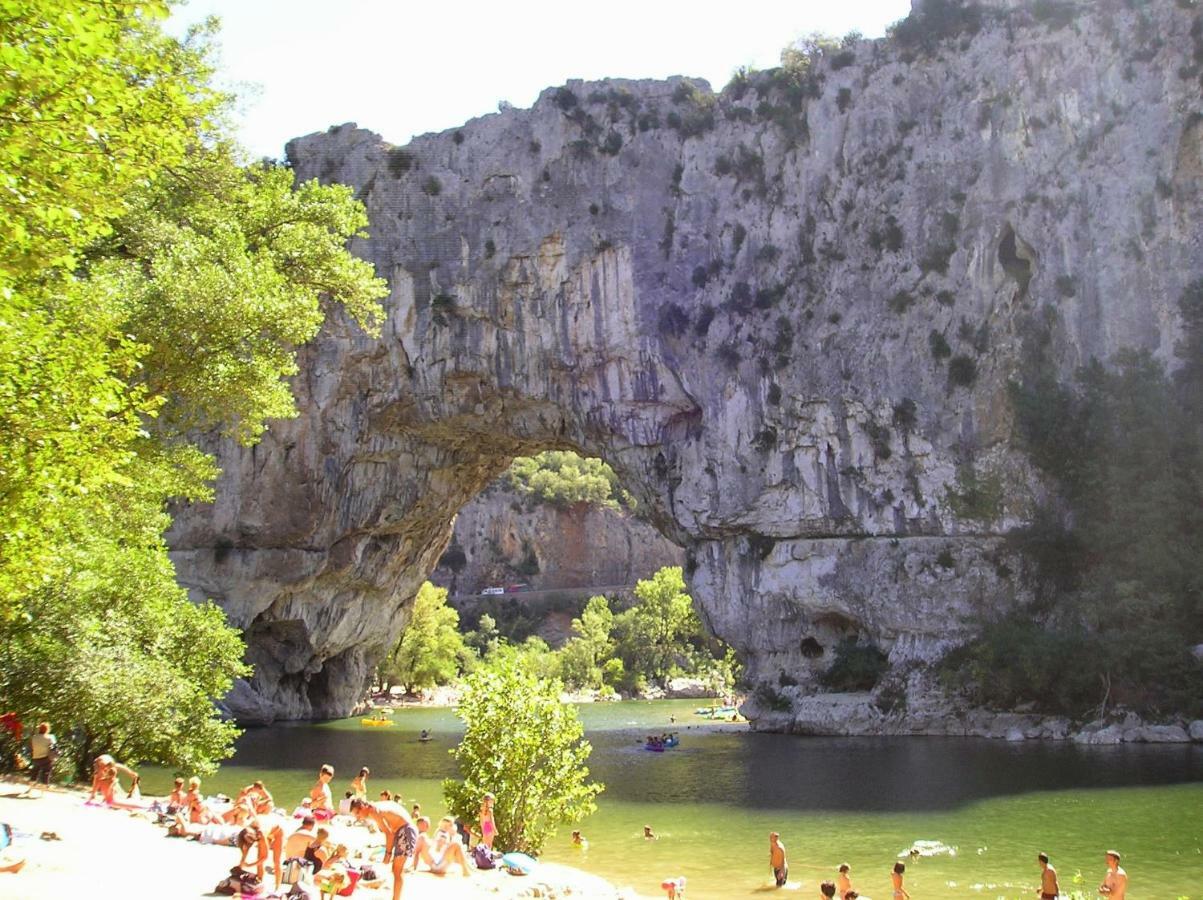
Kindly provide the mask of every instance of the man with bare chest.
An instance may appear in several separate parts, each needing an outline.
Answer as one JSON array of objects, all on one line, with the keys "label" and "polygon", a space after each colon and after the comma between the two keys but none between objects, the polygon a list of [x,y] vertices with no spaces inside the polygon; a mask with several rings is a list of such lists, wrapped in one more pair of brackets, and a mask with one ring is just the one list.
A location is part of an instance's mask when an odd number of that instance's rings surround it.
[{"label": "man with bare chest", "polygon": [[1110,900],[1124,900],[1128,883],[1127,873],[1120,866],[1121,857],[1119,851],[1109,850],[1106,854],[1107,872],[1103,881],[1099,888],[1099,893]]},{"label": "man with bare chest", "polygon": [[1042,852],[1037,855],[1041,869],[1041,886],[1037,892],[1043,900],[1056,900],[1059,894],[1059,887],[1056,870],[1050,863],[1048,854]]}]

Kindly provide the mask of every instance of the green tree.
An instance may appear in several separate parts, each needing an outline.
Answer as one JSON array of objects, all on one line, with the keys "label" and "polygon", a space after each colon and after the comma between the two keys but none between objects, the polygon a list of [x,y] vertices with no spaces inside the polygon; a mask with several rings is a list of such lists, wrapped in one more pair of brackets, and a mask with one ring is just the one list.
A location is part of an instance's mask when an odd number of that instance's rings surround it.
[{"label": "green tree", "polygon": [[[234,729],[214,719],[211,704],[243,670],[241,640],[214,608],[192,606],[176,584],[163,540],[169,500],[207,500],[216,465],[191,442],[197,432],[220,430],[250,444],[262,433],[265,419],[294,414],[286,377],[296,372],[295,348],[316,334],[331,300],[371,331],[386,286],[344,248],[367,220],[347,188],[295,185],[292,172],[273,166],[242,167],[215,127],[225,99],[211,88],[204,48],[210,25],[181,43],[160,31],[165,2],[0,1],[5,40],[0,48],[0,232],[7,249],[0,263],[0,643],[7,660],[0,682],[0,704],[79,735],[80,753],[103,749],[198,768],[229,752]],[[46,667],[57,681],[38,676],[39,658]]]},{"label": "green tree", "polygon": [[468,678],[457,713],[465,724],[465,735],[453,752],[462,780],[445,779],[442,787],[450,812],[468,822],[477,822],[482,797],[488,792],[496,796],[497,845],[503,849],[537,853],[559,825],[575,824],[596,809],[594,799],[604,785],[589,781],[587,763],[592,747],[583,737],[583,729],[574,706],[560,703],[560,683],[542,679],[512,665],[480,669]]},{"label": "green tree", "polygon": [[693,609],[691,597],[686,593],[682,567],[662,567],[651,579],[639,580],[634,592],[639,603],[621,616],[625,632],[623,642],[624,656],[636,664],[626,668],[644,673],[650,679],[663,683],[669,675],[676,659],[686,652],[686,638],[699,633],[701,626]]},{"label": "green tree", "polygon": [[635,499],[622,489],[612,468],[599,459],[582,457],[571,451],[544,451],[536,456],[515,458],[505,476],[511,487],[520,492],[556,505],[567,506],[582,502],[617,509],[621,506],[634,508]]},{"label": "green tree", "polygon": [[458,674],[465,649],[463,638],[458,629],[459,617],[456,610],[446,605],[447,590],[425,581],[416,595],[410,620],[396,647],[379,667],[379,679],[386,687],[395,682],[409,690],[427,688],[451,682]]},{"label": "green tree", "polygon": [[614,616],[604,595],[590,598],[581,616],[572,620],[573,637],[559,650],[561,677],[571,689],[597,689],[603,686],[602,664],[614,648],[611,636]]}]

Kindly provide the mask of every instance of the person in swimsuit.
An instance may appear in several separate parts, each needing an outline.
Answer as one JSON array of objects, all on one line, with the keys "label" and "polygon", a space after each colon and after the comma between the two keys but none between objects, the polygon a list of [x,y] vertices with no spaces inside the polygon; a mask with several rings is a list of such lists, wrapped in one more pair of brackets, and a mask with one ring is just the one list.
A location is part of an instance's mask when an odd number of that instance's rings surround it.
[{"label": "person in swimsuit", "polygon": [[332,818],[334,811],[332,796],[329,785],[334,776],[334,767],[328,763],[320,767],[318,780],[311,790],[309,795],[311,811],[315,818],[321,820]]},{"label": "person in swimsuit", "polygon": [[[280,887],[282,875],[282,859],[284,839],[284,819],[274,815],[258,815],[240,833],[237,839],[237,845],[241,854],[238,867],[245,869],[255,865],[257,877],[262,882],[265,876],[265,865],[270,851],[272,861],[276,890]],[[253,862],[248,859],[252,847],[256,849],[257,857]]]},{"label": "person in swimsuit", "polygon": [[788,865],[784,845],[780,842],[778,832],[771,832],[769,836],[770,850],[770,865],[777,887],[783,887],[788,879]]},{"label": "person in swimsuit", "polygon": [[894,900],[910,900],[910,896],[903,886],[903,877],[905,870],[905,864],[901,862],[897,862],[894,866],[891,876]]},{"label": "person in swimsuit", "polygon": [[428,842],[429,848],[426,859],[432,873],[440,875],[445,874],[450,865],[460,865],[464,877],[469,877],[471,873],[465,851],[462,844],[455,836],[454,822],[451,817],[444,817],[440,822],[433,843]]},{"label": "person in swimsuit", "polygon": [[119,763],[110,754],[102,754],[95,759],[93,767],[93,781],[88,800],[92,802],[98,792],[106,803],[112,805],[115,801],[115,792],[120,787],[119,780],[119,774],[124,773],[133,780],[127,798],[132,796],[139,783],[139,776],[135,771]]},{"label": "person in swimsuit", "polygon": [[1059,888],[1056,870],[1049,862],[1049,856],[1042,851],[1038,856],[1038,861],[1041,867],[1041,885],[1037,892],[1043,900],[1056,900],[1059,894]]},{"label": "person in swimsuit", "polygon": [[845,897],[852,889],[850,878],[850,866],[846,863],[839,865],[836,882],[837,890],[840,897]]},{"label": "person in swimsuit", "polygon": [[417,843],[417,831],[407,811],[399,804],[389,801],[373,803],[357,799],[352,801],[352,814],[360,821],[371,821],[384,833],[385,847],[384,864],[391,864],[393,876],[393,900],[399,900],[403,886],[404,870],[407,858],[414,854]]},{"label": "person in swimsuit", "polygon": [[1106,852],[1107,872],[1098,892],[1111,900],[1124,900],[1128,883],[1127,873],[1120,866],[1121,855],[1118,851],[1110,850]]},{"label": "person in swimsuit", "polygon": [[174,814],[182,809],[186,806],[186,802],[187,792],[184,785],[185,783],[183,777],[175,777],[173,784],[173,789],[167,798],[167,806],[166,811],[169,815]]},{"label": "person in swimsuit", "polygon": [[367,779],[370,774],[369,768],[365,766],[360,770],[358,775],[353,780],[350,787],[354,798],[365,800],[367,799]]},{"label": "person in swimsuit", "polygon": [[480,842],[485,844],[491,851],[496,837],[496,826],[493,812],[496,798],[492,793],[486,793],[482,800],[480,815],[481,838]]}]

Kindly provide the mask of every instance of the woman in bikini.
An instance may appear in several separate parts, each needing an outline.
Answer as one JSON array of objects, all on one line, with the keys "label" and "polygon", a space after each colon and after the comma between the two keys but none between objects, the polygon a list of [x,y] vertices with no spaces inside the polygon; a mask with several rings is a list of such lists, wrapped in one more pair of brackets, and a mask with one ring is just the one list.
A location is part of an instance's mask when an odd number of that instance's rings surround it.
[{"label": "woman in bikini", "polygon": [[496,798],[492,793],[486,793],[482,800],[480,815],[480,821],[481,835],[480,842],[485,844],[492,851],[496,835],[496,828],[493,810]]},{"label": "woman in bikini", "polygon": [[897,862],[894,866],[891,875],[893,890],[893,896],[894,900],[910,900],[910,896],[903,886],[903,875],[905,871],[905,864],[901,862]]}]

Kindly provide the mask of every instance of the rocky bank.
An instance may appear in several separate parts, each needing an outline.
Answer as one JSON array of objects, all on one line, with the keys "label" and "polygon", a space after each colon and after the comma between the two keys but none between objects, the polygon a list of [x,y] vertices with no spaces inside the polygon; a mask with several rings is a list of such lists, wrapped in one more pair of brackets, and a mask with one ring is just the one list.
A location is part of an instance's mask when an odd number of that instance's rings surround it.
[{"label": "rocky bank", "polygon": [[[856,40],[818,55],[796,79],[775,70],[736,80],[718,95],[698,80],[577,82],[545,91],[531,109],[508,109],[398,147],[352,124],[292,141],[287,155],[299,178],[350,184],[371,215],[370,235],[352,244],[392,285],[382,335],[371,339],[337,316],[301,357],[297,419],[276,424],[257,448],[215,447],[223,470],[215,503],[184,510],[169,538],[179,575],[194,595],[214,597],[246,632],[256,672],[227,701],[246,720],[337,715],[351,708],[375,659],[404,626],[410,599],[448,546],[453,516],[518,456],[561,447],[605,458],[660,532],[685,550],[689,583],[704,622],[744,657],[752,684],[798,683],[785,711],[752,710],[775,728],[805,728],[809,686],[840,638],[855,634],[886,648],[896,679],[969,637],[974,616],[1027,600],[1023,562],[1004,553],[1003,535],[1023,522],[1044,488],[1013,443],[1006,384],[1021,370],[1023,338],[1042,322],[1062,371],[1134,346],[1172,363],[1182,287],[1202,274],[1203,110],[1198,72],[1203,31],[1195,5],[1177,2],[987,3],[982,29],[913,43]],[[999,503],[966,503],[967,479],[997,484]]]}]

